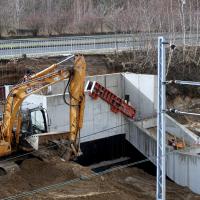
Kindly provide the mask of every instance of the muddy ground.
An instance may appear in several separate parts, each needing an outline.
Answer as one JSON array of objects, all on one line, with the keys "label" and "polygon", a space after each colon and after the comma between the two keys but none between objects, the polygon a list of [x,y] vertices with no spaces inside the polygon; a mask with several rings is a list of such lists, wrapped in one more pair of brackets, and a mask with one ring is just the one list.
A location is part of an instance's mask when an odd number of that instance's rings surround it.
[{"label": "muddy ground", "polygon": [[[83,200],[81,199],[90,200],[105,200],[103,199],[112,200],[120,200],[124,199],[131,200],[154,200],[156,191],[156,177],[148,174],[142,170],[135,167],[118,170],[101,176],[91,178],[87,178],[94,174],[89,167],[83,167],[73,162],[66,163],[57,158],[51,159],[51,162],[45,162],[34,158],[21,162],[20,170],[11,175],[8,175],[0,177],[0,190],[1,198],[5,198],[17,194],[19,199],[29,200],[42,199],[48,199],[52,200],[56,199]],[[170,181],[167,181],[167,200],[199,200],[200,196],[193,193],[186,188],[178,186]],[[69,180],[73,180],[82,177],[82,180],[66,185],[57,186],[52,189],[30,195],[30,193],[23,197],[18,195],[25,191],[30,191],[47,186],[59,183],[63,183]],[[13,199],[17,199],[17,196],[13,196]]]}]

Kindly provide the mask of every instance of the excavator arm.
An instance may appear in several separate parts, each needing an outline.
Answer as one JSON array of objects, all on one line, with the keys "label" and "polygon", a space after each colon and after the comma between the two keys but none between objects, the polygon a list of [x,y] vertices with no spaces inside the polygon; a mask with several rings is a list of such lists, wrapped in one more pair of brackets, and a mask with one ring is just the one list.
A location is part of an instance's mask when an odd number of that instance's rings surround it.
[{"label": "excavator arm", "polygon": [[[59,67],[62,62],[55,64],[44,70],[40,72],[29,77],[23,82],[14,86],[11,90],[7,98],[6,103],[4,108],[3,119],[0,125],[0,157],[3,156],[8,155],[15,151],[19,143],[20,137],[21,123],[20,108],[22,104],[24,99],[30,95],[36,93],[49,86],[61,81],[65,79],[69,79],[68,86],[69,86],[70,102],[68,103],[70,106],[70,131],[69,136],[70,144],[75,147],[76,140],[83,122],[84,104],[85,99],[84,94],[84,85],[86,69],[86,64],[83,56],[76,56],[73,69],[69,69],[61,67]],[[13,130],[16,121],[17,122],[16,129],[15,133]],[[69,58],[63,61],[65,61],[70,59],[74,56],[70,56]]]}]

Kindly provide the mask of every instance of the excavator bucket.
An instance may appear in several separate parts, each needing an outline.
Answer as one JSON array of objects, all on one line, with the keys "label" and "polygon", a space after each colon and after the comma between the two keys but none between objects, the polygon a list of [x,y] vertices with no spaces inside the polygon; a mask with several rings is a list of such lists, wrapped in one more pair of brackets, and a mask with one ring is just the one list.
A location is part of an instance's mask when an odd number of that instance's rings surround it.
[{"label": "excavator bucket", "polygon": [[8,162],[4,162],[0,163],[0,176],[6,175],[8,174],[10,175],[16,172],[17,171],[21,170],[20,169],[19,167],[15,162],[7,161]]}]

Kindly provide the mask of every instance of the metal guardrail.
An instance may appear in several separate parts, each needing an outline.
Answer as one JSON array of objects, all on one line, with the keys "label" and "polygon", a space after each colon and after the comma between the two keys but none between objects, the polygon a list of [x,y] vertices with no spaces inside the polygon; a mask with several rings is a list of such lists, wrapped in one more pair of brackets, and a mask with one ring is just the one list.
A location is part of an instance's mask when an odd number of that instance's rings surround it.
[{"label": "metal guardrail", "polygon": [[[43,39],[45,38],[32,39],[10,40],[0,40],[0,59],[8,59],[12,58],[21,57],[24,53],[29,57],[61,55],[67,54],[78,53],[100,53],[98,52],[104,53],[117,51],[124,50],[137,49],[144,48],[147,46],[149,47],[150,45],[155,46],[157,41],[157,34],[151,34],[153,35],[146,34],[140,35],[142,34],[115,34],[113,35],[108,35],[86,36],[64,37],[49,38]],[[198,37],[194,35],[186,38],[186,44],[197,44]],[[181,35],[177,34],[174,38],[176,44],[182,44],[183,39]],[[170,38],[170,36],[167,37]]]},{"label": "metal guardrail", "polygon": [[109,35],[107,36],[102,36],[74,37],[64,37],[60,38],[42,39],[14,40],[8,40],[0,41],[0,59],[12,58],[16,57],[20,57],[24,54],[30,57],[34,56],[57,55],[76,53],[98,52],[100,51],[107,52],[116,50],[121,49],[131,48],[133,41],[133,37],[130,35],[117,35],[113,36]]}]

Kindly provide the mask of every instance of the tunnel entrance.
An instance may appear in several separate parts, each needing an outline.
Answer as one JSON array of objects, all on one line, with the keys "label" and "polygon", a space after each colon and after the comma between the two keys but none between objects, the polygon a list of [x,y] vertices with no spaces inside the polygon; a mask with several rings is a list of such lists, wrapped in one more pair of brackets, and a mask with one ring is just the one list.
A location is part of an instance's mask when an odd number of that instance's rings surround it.
[{"label": "tunnel entrance", "polygon": [[[81,149],[83,153],[82,155],[78,157],[77,162],[82,165],[85,166],[92,166],[97,163],[102,163],[100,162],[107,161],[116,160],[116,162],[105,162],[105,165],[98,167],[92,169],[96,172],[99,172],[117,165],[123,165],[139,161],[146,159],[143,154],[142,154],[125,139],[125,134],[121,134],[121,135],[114,136],[89,142],[83,143],[81,145]],[[142,169],[146,172],[154,176],[156,176],[156,168],[149,160],[148,162],[142,163],[135,166],[133,166]]]}]

